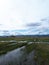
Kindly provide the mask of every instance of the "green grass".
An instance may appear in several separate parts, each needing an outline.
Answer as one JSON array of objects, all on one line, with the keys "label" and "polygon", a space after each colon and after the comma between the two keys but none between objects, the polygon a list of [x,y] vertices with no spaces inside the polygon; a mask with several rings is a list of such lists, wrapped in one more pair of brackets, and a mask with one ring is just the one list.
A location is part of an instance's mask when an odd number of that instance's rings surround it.
[{"label": "green grass", "polygon": [[34,43],[30,44],[27,44],[25,47],[26,54],[27,52],[28,54],[33,51],[36,47],[36,44]]},{"label": "green grass", "polygon": [[[40,44],[36,43],[35,42],[39,41],[42,42],[40,41],[44,42],[48,42],[49,41],[49,37],[35,37],[37,38],[33,37],[9,37],[5,38],[0,38],[0,41],[8,41],[12,40],[21,41],[29,41],[26,43],[18,43],[13,45],[9,45],[13,43],[11,42],[0,42],[0,55],[4,54],[10,51],[20,47],[25,46],[25,50],[27,54],[28,52],[28,55],[31,51],[35,50],[35,55],[34,60],[36,63],[36,65],[49,65],[49,44],[45,43],[39,43]],[[33,44],[26,44],[30,41],[34,41],[35,39],[35,41]]]},{"label": "green grass", "polygon": [[41,41],[45,42],[49,42],[49,36],[48,36],[43,37],[45,36],[41,37],[36,36],[38,37],[35,37],[31,36],[33,37],[25,36],[16,36],[18,37],[14,36],[10,36],[8,37],[0,37],[0,41],[7,41],[11,40],[22,41],[35,41],[33,40],[38,41],[42,42]]},{"label": "green grass", "polygon": [[23,46],[27,45],[27,43],[20,43],[22,44],[18,43],[13,45],[8,45],[13,43],[2,43],[4,44],[0,44],[0,55],[4,54],[10,51]]},{"label": "green grass", "polygon": [[35,51],[36,51],[35,54],[34,61],[35,59],[36,65],[49,65],[49,44],[37,44]]},{"label": "green grass", "polygon": [[41,43],[43,44],[39,43],[41,44],[35,43],[31,44],[27,45],[29,44],[27,44],[24,51],[26,51],[27,55],[28,54],[34,50],[35,50],[34,60],[36,64],[37,65],[49,65],[49,44],[45,43],[46,44]]}]

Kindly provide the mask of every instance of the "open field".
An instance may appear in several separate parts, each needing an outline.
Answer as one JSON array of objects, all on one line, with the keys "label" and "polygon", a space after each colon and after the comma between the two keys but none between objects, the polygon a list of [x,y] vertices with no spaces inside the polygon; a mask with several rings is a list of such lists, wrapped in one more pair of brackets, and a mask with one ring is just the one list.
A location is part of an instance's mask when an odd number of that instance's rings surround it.
[{"label": "open field", "polygon": [[40,41],[45,42],[49,42],[49,35],[42,36],[40,35],[41,36],[36,35],[38,36],[34,35],[36,36],[32,35],[24,35],[20,36],[10,36],[4,37],[0,37],[0,41],[8,41],[12,40],[21,41],[37,41],[35,42],[39,41],[42,42]]},{"label": "open field", "polygon": [[[31,51],[35,50],[33,51],[35,51],[34,60],[36,64],[37,65],[49,65],[49,41],[49,37],[45,36],[47,37],[27,37],[29,36],[25,37],[27,36],[23,36],[21,37],[3,37],[1,38],[0,36],[0,55],[5,54],[10,51],[16,49],[20,47],[25,46],[25,49],[24,49],[28,55]],[[47,41],[48,43],[46,43]],[[12,41],[11,42],[11,40],[12,40]],[[9,41],[10,41],[10,42],[9,43]],[[42,43],[41,44],[41,42],[42,42]],[[44,42],[45,42],[45,43],[44,44]]]},{"label": "open field", "polygon": [[21,47],[25,45],[26,45],[31,42],[34,43],[48,43],[49,41],[49,37],[47,36],[20,36],[14,37],[16,36],[12,36],[8,37],[0,37],[0,54],[7,53],[7,52],[19,47]]}]

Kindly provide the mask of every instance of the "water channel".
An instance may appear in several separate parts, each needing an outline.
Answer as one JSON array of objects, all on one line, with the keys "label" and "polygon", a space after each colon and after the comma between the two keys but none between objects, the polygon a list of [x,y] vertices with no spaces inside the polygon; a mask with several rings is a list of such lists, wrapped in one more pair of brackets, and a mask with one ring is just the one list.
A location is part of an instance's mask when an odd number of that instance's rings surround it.
[{"label": "water channel", "polygon": [[28,54],[26,53],[24,49],[25,49],[25,46],[22,46],[24,47],[18,48],[16,49],[11,51],[6,54],[0,56],[0,65],[34,65],[34,50],[32,51]]}]

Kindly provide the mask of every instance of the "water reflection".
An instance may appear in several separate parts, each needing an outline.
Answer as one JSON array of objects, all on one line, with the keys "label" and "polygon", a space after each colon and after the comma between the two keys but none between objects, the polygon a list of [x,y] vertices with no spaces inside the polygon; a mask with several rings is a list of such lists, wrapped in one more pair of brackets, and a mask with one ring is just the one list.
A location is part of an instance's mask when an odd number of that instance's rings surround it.
[{"label": "water reflection", "polygon": [[19,48],[7,53],[7,54],[0,56],[0,65],[34,65],[34,60],[33,59],[34,55],[34,51],[32,51],[32,52],[28,54],[24,51],[25,47],[24,45],[23,47]]}]

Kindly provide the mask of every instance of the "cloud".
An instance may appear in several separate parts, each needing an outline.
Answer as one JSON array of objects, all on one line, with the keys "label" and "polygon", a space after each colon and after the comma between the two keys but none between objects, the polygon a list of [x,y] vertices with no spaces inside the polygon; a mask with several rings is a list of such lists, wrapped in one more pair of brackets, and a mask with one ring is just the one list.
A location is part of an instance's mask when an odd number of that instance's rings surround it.
[{"label": "cloud", "polygon": [[44,21],[49,23],[49,15],[48,17],[42,18],[41,21]]},{"label": "cloud", "polygon": [[42,24],[40,23],[31,23],[26,25],[29,27],[33,27],[40,26]]},{"label": "cloud", "polygon": [[[9,30],[14,30],[14,32],[10,32],[10,33],[15,34],[15,30],[20,34],[22,33],[23,34],[37,34],[38,33],[39,35],[39,32],[45,33],[43,32],[45,31],[49,33],[48,29],[49,31],[49,18],[45,18],[48,16],[49,16],[49,0],[0,0],[0,29],[1,31],[6,30],[11,31]],[[19,31],[16,30],[21,30]]]},{"label": "cloud", "polygon": [[28,28],[26,33],[29,34],[49,34],[49,16],[48,18],[44,18],[40,19],[40,21],[35,23],[31,23],[27,24],[26,28],[27,27]]},{"label": "cloud", "polygon": [[[5,35],[4,32],[5,31],[6,33],[7,34],[12,35],[34,35],[39,34],[40,35],[45,34],[49,34],[49,20],[48,22],[49,18],[44,18],[40,19],[40,20],[41,21],[29,23],[25,24],[24,28],[22,29],[15,29],[15,31],[13,27],[13,30],[2,30],[1,31],[0,33],[4,35]],[[9,32],[7,32],[7,31],[8,31]]]},{"label": "cloud", "polygon": [[2,25],[1,23],[0,25]]}]

